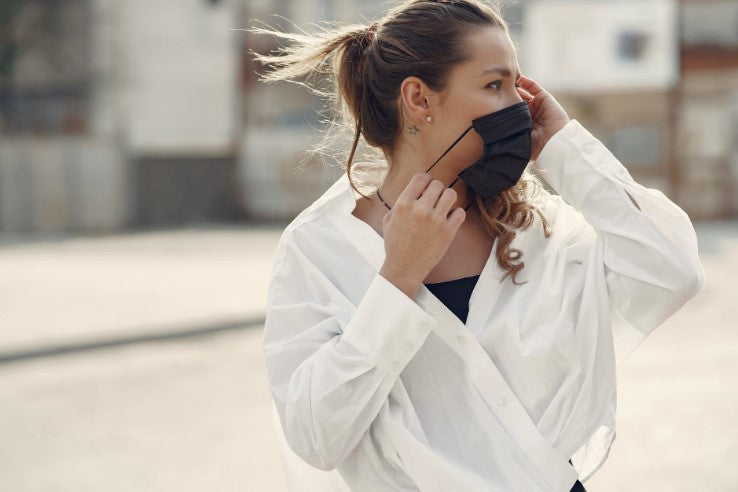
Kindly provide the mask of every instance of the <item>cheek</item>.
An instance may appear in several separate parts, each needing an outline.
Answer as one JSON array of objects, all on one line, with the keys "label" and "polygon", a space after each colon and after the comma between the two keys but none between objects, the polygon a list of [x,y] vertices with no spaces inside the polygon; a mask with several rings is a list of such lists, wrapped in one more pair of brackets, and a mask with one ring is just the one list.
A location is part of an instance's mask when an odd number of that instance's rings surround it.
[{"label": "cheek", "polygon": [[456,163],[459,170],[460,171],[471,165],[481,157],[483,152],[483,142],[481,138],[474,129],[471,129],[457,145],[459,147],[458,152],[455,156]]}]

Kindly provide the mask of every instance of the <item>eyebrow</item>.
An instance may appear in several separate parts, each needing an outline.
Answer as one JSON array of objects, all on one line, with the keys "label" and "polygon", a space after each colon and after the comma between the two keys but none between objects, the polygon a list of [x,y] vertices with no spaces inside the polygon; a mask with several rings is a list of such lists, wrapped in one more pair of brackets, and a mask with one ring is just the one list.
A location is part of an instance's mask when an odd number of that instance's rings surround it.
[{"label": "eyebrow", "polygon": [[[483,76],[489,73],[498,73],[505,77],[510,77],[511,73],[509,69],[502,67],[493,67],[495,68],[488,69],[483,71],[479,76]],[[519,80],[520,76],[521,76],[520,72],[517,72],[516,81]]]}]

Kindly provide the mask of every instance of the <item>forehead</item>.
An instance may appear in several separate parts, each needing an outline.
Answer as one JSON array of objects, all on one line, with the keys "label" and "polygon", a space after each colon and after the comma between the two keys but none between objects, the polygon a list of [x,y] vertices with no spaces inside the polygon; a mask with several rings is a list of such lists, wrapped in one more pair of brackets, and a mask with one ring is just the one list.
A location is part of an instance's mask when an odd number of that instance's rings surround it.
[{"label": "forehead", "polygon": [[[509,36],[501,27],[481,27],[470,32],[466,38],[469,59],[455,67],[453,71],[456,77],[471,78],[480,78],[483,71],[494,68],[509,69],[513,78],[518,74],[519,68],[516,51]],[[496,75],[502,75],[496,72],[485,76]]]}]

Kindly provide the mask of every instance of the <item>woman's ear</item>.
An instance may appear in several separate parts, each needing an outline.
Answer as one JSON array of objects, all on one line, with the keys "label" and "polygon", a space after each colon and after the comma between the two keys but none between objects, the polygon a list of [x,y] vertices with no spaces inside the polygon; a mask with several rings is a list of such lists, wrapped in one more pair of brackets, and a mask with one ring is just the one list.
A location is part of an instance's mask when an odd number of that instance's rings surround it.
[{"label": "woman's ear", "polygon": [[400,90],[401,101],[408,116],[415,122],[426,122],[428,116],[432,116],[432,111],[428,103],[428,97],[430,90],[424,82],[419,78],[415,76],[409,76],[403,80]]}]

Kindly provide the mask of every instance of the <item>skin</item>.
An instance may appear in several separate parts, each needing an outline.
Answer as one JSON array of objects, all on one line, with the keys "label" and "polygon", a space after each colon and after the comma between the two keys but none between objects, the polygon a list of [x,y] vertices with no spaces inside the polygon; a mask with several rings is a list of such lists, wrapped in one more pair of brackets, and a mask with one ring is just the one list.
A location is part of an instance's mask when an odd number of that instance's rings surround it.
[{"label": "skin", "polygon": [[[393,169],[380,188],[381,197],[393,208],[389,211],[374,193],[369,200],[360,197],[353,214],[368,223],[384,238],[386,255],[380,274],[413,299],[422,284],[453,279],[480,273],[490,254],[494,240],[484,228],[482,216],[474,205],[463,211],[470,202],[466,186],[460,178],[451,189],[447,187],[461,171],[478,160],[483,151],[483,139],[472,129],[429,172],[425,171],[471,123],[473,119],[523,101],[527,101],[533,120],[531,159],[536,159],[548,140],[569,121],[568,115],[553,97],[532,79],[521,75],[516,83],[519,67],[514,47],[507,33],[497,27],[483,27],[470,32],[467,37],[470,59],[452,68],[448,87],[442,93],[434,92],[418,77],[407,77],[401,85],[400,98],[404,120],[402,133],[391,159]],[[509,77],[497,72],[481,73],[493,67],[507,68],[510,72]]]}]

